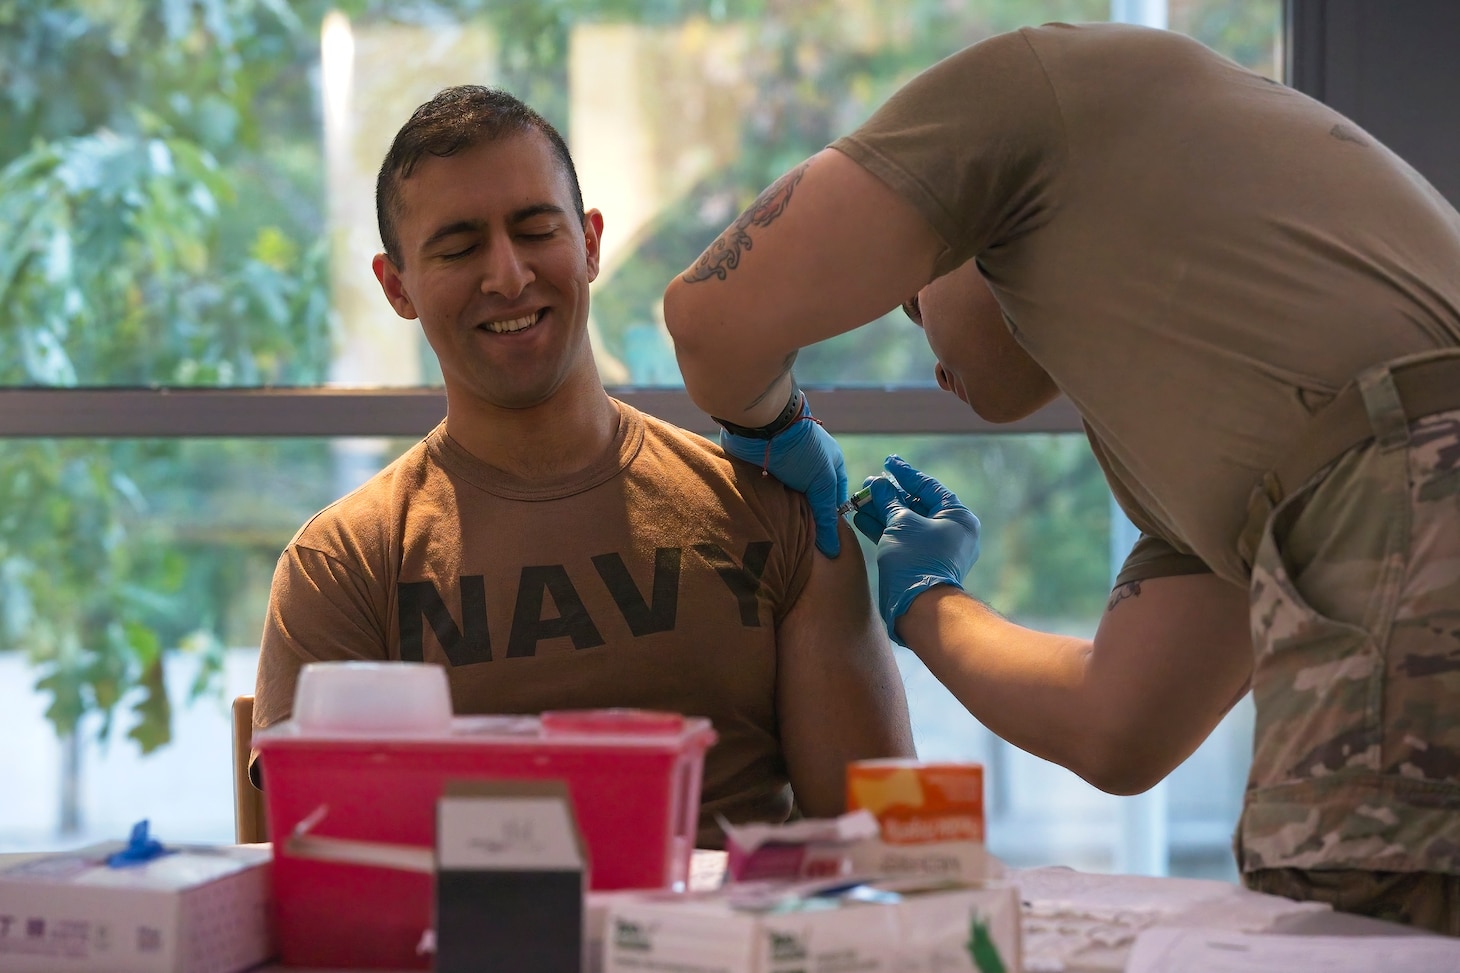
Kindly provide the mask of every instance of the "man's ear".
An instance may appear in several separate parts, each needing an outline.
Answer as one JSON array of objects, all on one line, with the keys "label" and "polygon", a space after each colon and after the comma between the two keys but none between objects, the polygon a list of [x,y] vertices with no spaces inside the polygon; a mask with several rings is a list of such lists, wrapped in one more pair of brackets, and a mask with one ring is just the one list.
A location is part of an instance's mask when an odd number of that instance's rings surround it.
[{"label": "man's ear", "polygon": [[399,316],[405,319],[414,319],[418,317],[412,301],[405,289],[400,273],[389,256],[383,253],[377,253],[372,260],[372,268],[388,301]]},{"label": "man's ear", "polygon": [[584,229],[588,276],[590,283],[598,276],[600,264],[600,244],[603,225],[603,220],[601,212],[595,208],[585,212],[584,223]]}]

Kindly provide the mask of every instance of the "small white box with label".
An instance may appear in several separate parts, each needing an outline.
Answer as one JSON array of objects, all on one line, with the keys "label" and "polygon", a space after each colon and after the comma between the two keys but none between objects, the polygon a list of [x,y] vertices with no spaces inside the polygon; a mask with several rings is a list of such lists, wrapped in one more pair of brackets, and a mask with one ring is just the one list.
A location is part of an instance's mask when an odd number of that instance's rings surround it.
[{"label": "small white box with label", "polygon": [[183,846],[150,860],[120,867],[109,867],[106,858],[126,846],[119,842],[56,854],[30,856],[9,865],[0,863],[0,969],[10,973],[235,973],[263,962],[272,956],[269,885],[269,846]]},{"label": "small white box with label", "polygon": [[604,932],[604,973],[643,973],[670,970],[681,973],[1015,973],[1021,969],[1019,902],[1016,888],[1000,883],[982,887],[957,887],[897,894],[874,884],[838,897],[812,896],[793,903],[761,904],[765,911],[737,906],[733,898],[741,894],[728,889],[712,895],[617,894],[610,900]]}]

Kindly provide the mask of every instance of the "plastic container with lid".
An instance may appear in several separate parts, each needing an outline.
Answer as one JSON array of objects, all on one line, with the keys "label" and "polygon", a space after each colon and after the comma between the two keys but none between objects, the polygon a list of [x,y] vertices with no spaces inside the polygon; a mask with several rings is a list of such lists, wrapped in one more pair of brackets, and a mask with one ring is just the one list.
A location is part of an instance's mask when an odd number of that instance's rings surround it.
[{"label": "plastic container with lid", "polygon": [[[303,716],[257,732],[253,742],[259,752],[270,833],[273,837],[275,910],[282,961],[294,967],[427,968],[431,958],[416,951],[431,922],[434,879],[430,873],[437,805],[448,780],[561,779],[567,783],[587,855],[589,887],[595,890],[685,888],[696,831],[704,754],[716,737],[707,719],[636,710],[559,711],[533,716],[469,716],[440,719],[439,698],[424,687],[435,675],[408,676],[421,682],[410,694],[422,702],[418,719],[403,721],[398,711],[382,721],[392,726],[382,730],[340,707],[305,697],[336,677],[301,679],[295,712]],[[324,856],[291,852],[291,835],[297,831],[338,853]],[[427,863],[422,867],[387,864],[393,851],[398,859]],[[326,695],[347,684],[355,673],[322,690]]]}]

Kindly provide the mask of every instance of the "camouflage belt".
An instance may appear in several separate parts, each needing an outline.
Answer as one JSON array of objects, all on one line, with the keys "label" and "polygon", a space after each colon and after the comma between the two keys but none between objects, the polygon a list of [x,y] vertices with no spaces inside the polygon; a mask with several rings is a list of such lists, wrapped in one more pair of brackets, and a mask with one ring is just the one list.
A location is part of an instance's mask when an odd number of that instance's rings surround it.
[{"label": "camouflage belt", "polygon": [[1282,459],[1262,477],[1249,499],[1247,521],[1238,540],[1238,553],[1250,570],[1268,516],[1290,491],[1301,486],[1349,450],[1374,439],[1376,434],[1364,395],[1386,394],[1381,389],[1397,389],[1398,407],[1409,422],[1434,413],[1460,408],[1460,349],[1442,349],[1374,366],[1343,387],[1331,402],[1314,415],[1291,448],[1282,452]]}]

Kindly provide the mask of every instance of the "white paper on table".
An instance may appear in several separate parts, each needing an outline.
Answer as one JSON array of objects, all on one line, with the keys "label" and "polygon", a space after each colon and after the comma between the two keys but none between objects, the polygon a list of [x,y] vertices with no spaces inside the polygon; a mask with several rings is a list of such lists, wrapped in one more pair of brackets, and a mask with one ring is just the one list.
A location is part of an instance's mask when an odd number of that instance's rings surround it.
[{"label": "white paper on table", "polygon": [[1044,867],[1012,871],[1012,879],[1020,888],[1024,900],[1052,910],[1057,909],[1087,914],[1112,915],[1122,913],[1139,913],[1154,916],[1172,916],[1240,893],[1242,889],[1232,883],[1216,880],[1088,873],[1062,867]]},{"label": "white paper on table", "polygon": [[1024,962],[1026,973],[1061,973],[1068,970],[1111,972],[1123,970],[1130,948],[1141,931],[1162,925],[1189,926],[1245,932],[1264,932],[1280,919],[1306,912],[1330,910],[1325,903],[1300,902],[1252,892],[1232,883],[1205,879],[1164,878],[1087,873],[1059,867],[1014,870],[1010,877],[1019,886],[1024,905]]},{"label": "white paper on table", "polygon": [[1403,971],[1407,973],[1460,973],[1460,940],[1437,936],[1326,936],[1249,934],[1189,928],[1160,927],[1143,931],[1137,937],[1126,967],[1127,973],[1349,973],[1371,973],[1375,971]]}]

